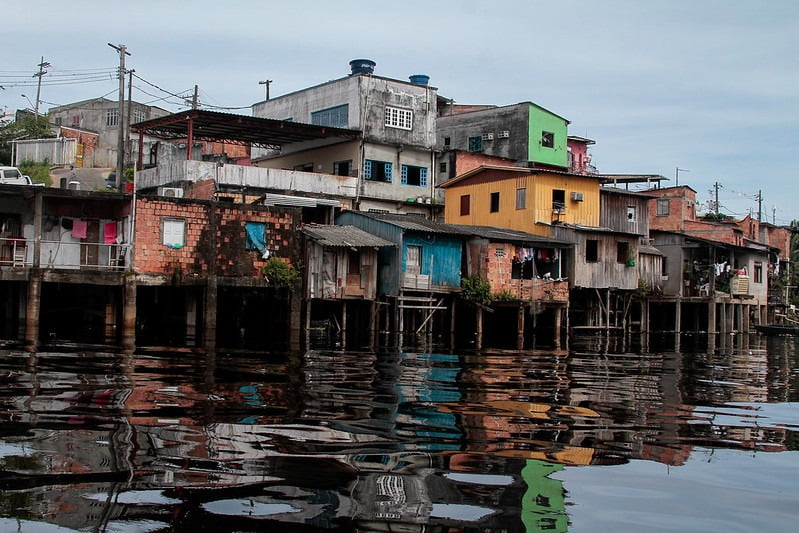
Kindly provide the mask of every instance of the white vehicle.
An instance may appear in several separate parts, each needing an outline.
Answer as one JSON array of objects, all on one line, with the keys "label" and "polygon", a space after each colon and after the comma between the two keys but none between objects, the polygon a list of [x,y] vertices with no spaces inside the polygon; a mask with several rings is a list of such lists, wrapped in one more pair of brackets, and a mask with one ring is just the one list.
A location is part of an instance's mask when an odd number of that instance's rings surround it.
[{"label": "white vehicle", "polygon": [[[5,166],[0,166],[0,184],[30,185],[34,185],[30,177],[26,175],[23,175],[17,167]],[[43,184],[35,184],[39,186]]]}]

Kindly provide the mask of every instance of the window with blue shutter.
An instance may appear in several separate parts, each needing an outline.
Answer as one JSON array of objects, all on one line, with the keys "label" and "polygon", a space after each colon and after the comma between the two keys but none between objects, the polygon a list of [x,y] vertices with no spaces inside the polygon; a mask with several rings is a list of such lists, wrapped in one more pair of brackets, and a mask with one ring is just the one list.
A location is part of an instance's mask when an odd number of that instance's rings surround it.
[{"label": "window with blue shutter", "polygon": [[428,169],[425,167],[421,167],[409,165],[402,165],[401,174],[401,183],[404,185],[426,187],[428,183]]},{"label": "window with blue shutter", "polygon": [[389,184],[392,180],[392,163],[388,162],[372,160],[364,160],[364,179],[374,181],[388,182]]}]

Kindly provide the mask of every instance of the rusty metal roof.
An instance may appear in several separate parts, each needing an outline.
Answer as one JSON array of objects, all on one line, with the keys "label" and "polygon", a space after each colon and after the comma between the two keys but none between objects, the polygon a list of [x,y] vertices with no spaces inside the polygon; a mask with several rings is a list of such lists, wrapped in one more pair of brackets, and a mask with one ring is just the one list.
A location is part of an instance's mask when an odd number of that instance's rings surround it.
[{"label": "rusty metal roof", "polygon": [[512,229],[489,226],[480,226],[456,225],[465,233],[492,241],[507,242],[539,247],[550,247],[554,248],[569,247],[574,246],[571,242]]},{"label": "rusty metal roof", "polygon": [[164,139],[183,139],[188,137],[191,127],[193,140],[224,142],[233,144],[258,146],[268,148],[278,148],[282,145],[297,142],[339,137],[343,140],[358,138],[362,133],[354,130],[315,125],[197,109],[185,111],[137,123],[131,125],[132,131]]},{"label": "rusty metal roof", "polygon": [[308,224],[303,227],[302,232],[310,238],[323,246],[332,247],[366,248],[385,247],[394,247],[395,244],[353,226],[320,225],[314,224]]}]

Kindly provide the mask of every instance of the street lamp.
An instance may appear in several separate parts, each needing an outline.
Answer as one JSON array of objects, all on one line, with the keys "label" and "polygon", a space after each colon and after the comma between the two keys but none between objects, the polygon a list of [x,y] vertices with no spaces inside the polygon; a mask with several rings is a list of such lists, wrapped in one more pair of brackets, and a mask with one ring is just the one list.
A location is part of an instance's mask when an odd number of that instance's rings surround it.
[{"label": "street lamp", "polygon": [[23,97],[27,100],[31,107],[29,108],[32,110],[36,107],[30,99],[30,98],[25,95],[26,94],[21,94],[22,98]]}]

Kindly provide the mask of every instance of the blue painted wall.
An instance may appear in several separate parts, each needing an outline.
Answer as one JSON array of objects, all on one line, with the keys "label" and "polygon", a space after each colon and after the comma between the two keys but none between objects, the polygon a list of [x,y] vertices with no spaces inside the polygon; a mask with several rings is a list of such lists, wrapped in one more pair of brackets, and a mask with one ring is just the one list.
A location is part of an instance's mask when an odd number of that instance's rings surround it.
[{"label": "blue painted wall", "polygon": [[407,232],[404,237],[402,261],[402,271],[405,271],[408,246],[417,246],[421,247],[422,256],[421,261],[421,274],[430,276],[431,285],[456,287],[460,286],[460,277],[462,246],[461,239],[439,234],[424,234],[416,232]]},{"label": "blue painted wall", "polygon": [[407,231],[389,222],[374,219],[352,211],[344,211],[336,219],[336,224],[345,225],[352,225],[397,244],[397,248],[382,248],[379,253],[378,289],[381,294],[394,295],[399,294],[401,277],[405,270],[408,245],[420,246],[422,250],[421,274],[430,276],[431,285],[455,287],[460,287],[462,240],[457,237],[420,231]]}]

